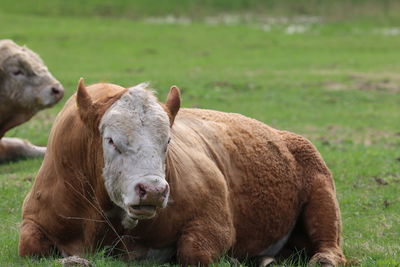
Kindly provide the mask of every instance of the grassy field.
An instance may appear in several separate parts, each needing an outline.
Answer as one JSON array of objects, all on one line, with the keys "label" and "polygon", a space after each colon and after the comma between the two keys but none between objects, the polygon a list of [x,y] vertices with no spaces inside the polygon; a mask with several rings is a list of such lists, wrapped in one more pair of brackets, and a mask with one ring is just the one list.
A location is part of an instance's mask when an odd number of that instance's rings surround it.
[{"label": "grassy field", "polygon": [[[183,93],[183,106],[206,108],[239,113],[258,119],[276,128],[289,130],[304,135],[316,145],[334,174],[343,220],[344,251],[347,257],[364,266],[400,266],[400,260],[400,20],[382,6],[382,14],[389,13],[388,20],[381,16],[376,20],[368,16],[333,20],[318,16],[261,16],[259,9],[254,16],[237,13],[233,16],[224,15],[209,17],[173,16],[154,11],[155,16],[140,17],[120,16],[91,16],[93,9],[88,3],[80,13],[74,5],[65,7],[66,13],[62,14],[61,1],[45,15],[47,9],[40,6],[17,9],[14,1],[5,0],[0,10],[0,39],[9,38],[21,44],[26,44],[41,55],[52,72],[66,87],[66,95],[63,101],[55,107],[41,112],[29,122],[9,132],[8,136],[25,138],[38,145],[45,145],[54,117],[74,90],[79,77],[84,77],[87,84],[103,81],[129,86],[149,80],[163,101],[170,86],[176,83]],[[57,266],[55,259],[29,260],[17,257],[18,233],[22,201],[29,190],[41,163],[38,158],[0,165],[0,266]],[[125,263],[104,257],[100,254],[88,257],[98,266],[125,266]],[[220,266],[230,266],[230,259],[220,261]]]}]

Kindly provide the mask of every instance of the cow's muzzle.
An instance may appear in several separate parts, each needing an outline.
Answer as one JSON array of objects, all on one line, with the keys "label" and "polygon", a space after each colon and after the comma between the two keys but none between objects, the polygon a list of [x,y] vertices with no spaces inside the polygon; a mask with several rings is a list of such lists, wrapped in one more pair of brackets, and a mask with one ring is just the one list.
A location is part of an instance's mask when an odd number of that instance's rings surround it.
[{"label": "cow's muzzle", "polygon": [[154,181],[148,182],[141,182],[135,185],[135,193],[137,194],[139,202],[135,203],[131,203],[128,207],[129,213],[139,218],[150,218],[154,216],[157,208],[164,208],[167,202],[169,194],[169,187],[168,183],[164,180],[155,179]]},{"label": "cow's muzzle", "polygon": [[50,93],[53,98],[54,96],[55,101],[53,102],[57,102],[63,97],[64,93],[64,89],[63,86],[59,83],[56,83],[50,87]]}]

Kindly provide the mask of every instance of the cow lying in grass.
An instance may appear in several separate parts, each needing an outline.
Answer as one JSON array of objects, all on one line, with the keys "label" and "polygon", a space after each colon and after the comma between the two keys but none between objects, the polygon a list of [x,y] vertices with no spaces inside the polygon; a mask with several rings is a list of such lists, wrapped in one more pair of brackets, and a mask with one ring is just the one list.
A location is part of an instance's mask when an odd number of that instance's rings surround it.
[{"label": "cow lying in grass", "polygon": [[180,109],[180,92],[175,86],[171,88],[165,104],[159,103],[153,93],[143,84],[127,89],[111,84],[96,84],[86,88],[81,80],[76,94],[68,101],[56,120],[51,133],[45,158],[34,184],[23,205],[23,220],[20,231],[19,252],[21,256],[48,255],[54,247],[64,255],[78,255],[108,246],[132,259],[157,259],[161,261],[175,260],[182,265],[208,265],[226,253],[238,258],[261,258],[264,263],[269,262],[271,257],[286,255],[295,249],[304,249],[311,257],[310,262],[332,267],[346,262],[340,244],[341,220],[332,177],[321,156],[310,142],[302,137],[289,132],[276,130],[258,121],[236,114],[197,109]]},{"label": "cow lying in grass", "polygon": [[10,40],[1,40],[0,43],[0,162],[17,159],[23,157],[30,157],[43,156],[47,148],[35,146],[24,140],[16,138],[5,138],[4,136],[7,131],[27,121],[40,110],[51,106],[58,102],[63,96],[63,88],[59,82],[51,75],[39,56],[32,51],[25,47],[21,47]]}]

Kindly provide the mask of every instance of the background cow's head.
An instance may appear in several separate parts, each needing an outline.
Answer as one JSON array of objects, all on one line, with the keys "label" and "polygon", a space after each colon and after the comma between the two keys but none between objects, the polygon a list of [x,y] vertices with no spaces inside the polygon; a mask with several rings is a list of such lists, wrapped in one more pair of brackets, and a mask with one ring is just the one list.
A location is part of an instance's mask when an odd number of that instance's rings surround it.
[{"label": "background cow's head", "polygon": [[[180,107],[180,97],[179,88],[172,86],[165,105],[159,103],[151,90],[147,89],[147,84],[140,84],[129,89],[104,112],[97,126],[102,140],[103,157],[104,161],[103,176],[106,189],[111,200],[125,211],[123,225],[127,228],[135,226],[138,219],[148,219],[155,216],[157,208],[164,208],[167,204],[170,190],[165,175],[166,152],[170,138],[170,128]],[[77,100],[81,118],[90,124],[92,114],[96,114],[97,107],[88,94],[82,80],[81,80],[78,87]]]},{"label": "background cow's head", "polygon": [[28,48],[19,46],[10,40],[2,40],[0,43],[0,96],[14,107],[37,111],[46,107],[50,107],[59,101],[63,96],[64,90],[61,84],[53,77],[40,57]]}]

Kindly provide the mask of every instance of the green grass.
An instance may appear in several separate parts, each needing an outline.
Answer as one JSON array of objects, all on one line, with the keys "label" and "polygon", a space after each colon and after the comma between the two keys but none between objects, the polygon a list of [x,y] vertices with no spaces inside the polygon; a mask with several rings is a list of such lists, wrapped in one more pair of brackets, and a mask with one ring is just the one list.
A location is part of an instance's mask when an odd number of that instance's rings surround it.
[{"label": "green grass", "polygon": [[[399,27],[399,17],[376,20],[366,17],[343,20],[326,20],[308,25],[307,32],[300,34],[286,34],[287,26],[296,22],[271,24],[268,31],[263,30],[263,21],[257,20],[231,24],[205,24],[201,18],[186,24],[147,23],[144,19],[131,20],[129,14],[95,17],[90,14],[100,14],[95,5],[85,3],[81,10],[73,3],[65,7],[65,14],[46,9],[46,4],[59,11],[61,2],[46,2],[38,6],[23,5],[20,11],[15,8],[15,1],[4,1],[0,10],[0,38],[10,38],[21,44],[26,44],[41,55],[50,69],[66,88],[66,98],[55,107],[41,112],[29,122],[9,132],[8,136],[25,138],[36,144],[45,145],[54,117],[74,90],[79,77],[85,77],[87,85],[103,80],[127,86],[150,80],[163,101],[170,86],[176,83],[183,91],[183,107],[198,107],[241,113],[262,121],[276,128],[290,130],[308,137],[318,148],[334,174],[343,220],[344,251],[347,257],[359,260],[362,266],[400,266],[400,159],[400,35],[383,35],[382,30]],[[17,257],[18,231],[22,202],[41,164],[41,159],[35,159],[0,165],[0,219],[0,266],[56,266],[55,259],[30,260]],[[142,3],[143,15],[181,14],[184,10],[151,6],[146,10]],[[124,262],[104,257],[99,253],[88,257],[98,266],[125,266]],[[218,263],[222,266],[229,266],[231,260],[227,257]],[[201,10],[217,12],[220,8],[211,6]],[[122,10],[119,5],[110,7],[112,12]],[[377,178],[384,179],[388,184],[382,185]]]}]

